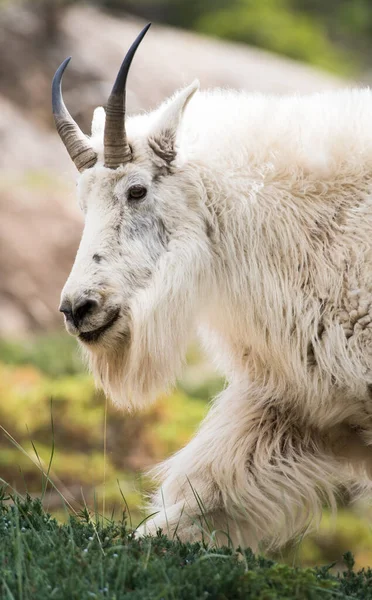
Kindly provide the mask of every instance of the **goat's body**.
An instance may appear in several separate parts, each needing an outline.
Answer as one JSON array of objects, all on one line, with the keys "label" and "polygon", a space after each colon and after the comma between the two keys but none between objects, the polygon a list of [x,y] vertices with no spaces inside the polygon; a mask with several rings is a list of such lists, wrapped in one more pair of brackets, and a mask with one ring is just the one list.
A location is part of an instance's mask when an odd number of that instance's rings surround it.
[{"label": "goat's body", "polygon": [[[223,543],[228,535],[234,544],[279,546],[300,533],[320,514],[324,500],[335,506],[335,493],[340,484],[359,491],[368,488],[372,466],[372,95],[369,90],[348,90],[301,97],[276,97],[219,91],[196,94],[196,82],[152,113],[128,119],[117,158],[118,131],[104,123],[104,110],[95,113],[92,139],[89,143],[63,111],[57,119],[61,137],[82,174],[78,190],[87,221],[78,254],[62,296],[67,328],[86,345],[90,366],[100,384],[118,405],[135,407],[155,398],[179,373],[191,334],[198,326],[205,346],[226,376],[229,385],[218,398],[192,442],[157,469],[162,488],[153,501],[152,512],[160,511],[148,524],[190,539],[216,528]],[[57,110],[62,106],[55,84]]]},{"label": "goat's body", "polygon": [[[203,341],[229,381],[193,441],[158,469],[163,488],[151,509],[160,511],[154,523],[187,538],[198,536],[206,524],[229,533],[234,543],[279,545],[303,531],[313,517],[319,517],[323,501],[334,503],[334,493],[340,484],[362,488],[368,484],[368,473],[372,465],[372,391],[372,94],[367,90],[354,90],[304,97],[279,98],[218,92],[197,96],[186,111],[179,137],[180,159],[193,168],[203,184],[210,218],[210,236],[215,255],[212,261],[213,291],[200,309],[199,320]],[[204,508],[200,507],[196,494],[200,497]]]}]

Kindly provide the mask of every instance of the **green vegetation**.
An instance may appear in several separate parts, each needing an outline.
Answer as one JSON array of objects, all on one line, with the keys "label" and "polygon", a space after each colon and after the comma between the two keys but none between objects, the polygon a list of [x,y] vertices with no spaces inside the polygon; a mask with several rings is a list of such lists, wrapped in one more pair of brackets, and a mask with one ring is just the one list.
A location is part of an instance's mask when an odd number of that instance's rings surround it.
[{"label": "green vegetation", "polygon": [[5,364],[22,365],[33,365],[43,373],[52,377],[58,377],[77,374],[83,372],[83,366],[79,354],[76,342],[72,337],[66,335],[56,334],[51,334],[21,341],[0,340],[0,362]]},{"label": "green vegetation", "polygon": [[372,0],[330,0],[326,2],[319,0],[205,0],[201,3],[197,0],[100,0],[101,4],[117,11],[125,9],[149,19],[157,20],[180,27],[191,29],[217,37],[245,43],[265,49],[344,75],[351,75],[370,68],[372,49]]},{"label": "green vegetation", "polygon": [[[193,392],[190,397],[180,388],[140,414],[128,414],[115,409],[95,387],[93,379],[85,370],[79,358],[76,341],[64,334],[45,336],[22,342],[0,340],[0,477],[20,492],[40,493],[43,480],[39,470],[46,472],[53,451],[50,477],[67,496],[73,505],[79,507],[84,500],[91,506],[96,503],[110,513],[114,506],[122,503],[123,492],[136,522],[143,517],[138,508],[141,504],[141,493],[148,490],[148,481],[140,473],[185,445],[208,409],[205,397],[198,396],[198,392],[205,393],[212,387],[195,375],[195,387],[189,379],[185,381],[185,387]],[[63,503],[55,489],[50,489],[46,499],[55,514],[62,516]],[[219,380],[213,379],[213,384],[216,389]]]},{"label": "green vegetation", "polygon": [[233,8],[227,7],[223,9],[201,17],[196,24],[198,30],[215,36],[251,44],[325,69],[347,75],[357,68],[355,62],[346,51],[336,45],[328,38],[326,28],[319,16],[314,16],[302,11],[294,11],[291,2],[287,0],[266,0],[262,2],[257,2],[250,0],[242,0]]},{"label": "green vegetation", "polygon": [[[64,334],[55,334],[18,342],[0,341],[0,479],[8,484],[13,491],[34,496],[43,496],[43,506],[62,522],[66,521],[66,500],[78,513],[86,506],[110,518],[113,513],[120,514],[126,503],[130,510],[132,523],[135,527],[144,517],[141,507],[143,503],[142,494],[150,491],[150,479],[144,475],[148,468],[170,455],[186,444],[208,410],[208,401],[223,385],[223,381],[210,371],[195,349],[190,352],[188,366],[176,390],[141,413],[128,414],[114,408],[95,387],[92,377],[86,372],[79,358],[75,340]],[[319,532],[299,540],[275,558],[291,565],[311,566],[335,562],[340,569],[342,553],[352,549],[358,567],[372,565],[372,511],[368,506],[360,505],[353,508],[342,507],[335,519],[325,512]],[[46,485],[46,473],[53,484]]]},{"label": "green vegetation", "polygon": [[357,598],[365,600],[372,599],[372,570],[353,572],[353,557],[349,554],[345,554],[346,572],[337,576],[330,574],[329,568],[315,569],[299,569],[276,563],[262,557],[256,557],[248,550],[236,552],[229,548],[207,547],[207,544],[184,544],[178,541],[171,541],[159,533],[157,537],[138,538],[127,526],[125,512],[119,522],[91,515],[86,508],[78,515],[70,515],[66,524],[60,524],[44,511],[39,500],[11,498],[2,489],[0,502],[0,594],[3,599],[43,600],[66,600],[104,599],[159,600],[235,599],[276,600],[296,599],[300,600],[345,599]]}]

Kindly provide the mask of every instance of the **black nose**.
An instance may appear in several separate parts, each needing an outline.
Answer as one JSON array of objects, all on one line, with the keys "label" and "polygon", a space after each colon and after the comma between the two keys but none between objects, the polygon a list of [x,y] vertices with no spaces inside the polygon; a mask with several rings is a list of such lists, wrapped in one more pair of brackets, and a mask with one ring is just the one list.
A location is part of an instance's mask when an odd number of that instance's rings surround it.
[{"label": "black nose", "polygon": [[78,328],[82,323],[88,314],[90,314],[96,310],[99,305],[96,299],[89,298],[84,298],[72,303],[70,300],[66,300],[61,304],[59,309],[65,316],[67,320],[72,322]]}]

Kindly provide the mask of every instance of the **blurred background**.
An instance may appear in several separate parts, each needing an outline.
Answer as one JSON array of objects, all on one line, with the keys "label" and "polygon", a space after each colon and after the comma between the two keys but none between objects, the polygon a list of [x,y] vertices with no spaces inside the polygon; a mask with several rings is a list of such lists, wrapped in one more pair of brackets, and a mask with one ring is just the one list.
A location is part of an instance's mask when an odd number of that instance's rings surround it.
[{"label": "blurred background", "polygon": [[[0,478],[19,493],[43,494],[46,507],[61,519],[65,518],[63,496],[77,512],[86,504],[90,510],[120,518],[127,502],[134,526],[142,519],[141,496],[151,485],[142,472],[186,444],[208,409],[209,401],[225,384],[195,346],[190,349],[188,365],[176,390],[144,413],[129,415],[116,411],[97,390],[81,364],[74,340],[65,333],[58,309],[59,293],[73,262],[82,229],[82,220],[75,203],[74,192],[76,173],[53,127],[50,105],[50,85],[55,69],[68,54],[74,57],[64,78],[64,95],[69,110],[88,133],[93,108],[105,103],[124,53],[146,20],[154,23],[134,61],[128,83],[128,106],[130,113],[152,108],[179,87],[198,77],[203,88],[217,86],[278,93],[318,91],[351,84],[368,85],[372,80],[372,0],[161,0],[99,0],[88,2],[65,0],[0,0],[0,447]],[[372,511],[366,503],[350,507],[344,500],[336,520],[326,512],[319,533],[297,541],[278,558],[299,564],[338,563],[344,550],[353,550],[358,566],[372,565]],[[47,486],[41,470],[48,472],[53,483]]]}]

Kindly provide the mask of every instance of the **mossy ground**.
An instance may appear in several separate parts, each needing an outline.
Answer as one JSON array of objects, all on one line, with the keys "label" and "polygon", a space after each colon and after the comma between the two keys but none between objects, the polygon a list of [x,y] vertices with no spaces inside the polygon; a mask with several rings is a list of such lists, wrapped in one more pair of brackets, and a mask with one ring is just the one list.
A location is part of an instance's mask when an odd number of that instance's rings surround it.
[{"label": "mossy ground", "polygon": [[286,599],[311,600],[356,598],[366,600],[372,599],[372,573],[371,569],[354,572],[352,555],[345,555],[345,572],[334,576],[327,567],[308,569],[295,568],[253,555],[250,550],[236,551],[230,548],[209,548],[204,544],[184,544],[178,541],[172,541],[159,533],[157,537],[138,538],[127,526],[124,512],[122,522],[103,520],[97,515],[93,518],[86,509],[79,515],[70,516],[66,523],[60,524],[43,510],[40,499],[9,497],[3,492],[0,502],[0,597],[9,600],[57,600],[114,599],[149,600],[246,599],[265,600]]}]

